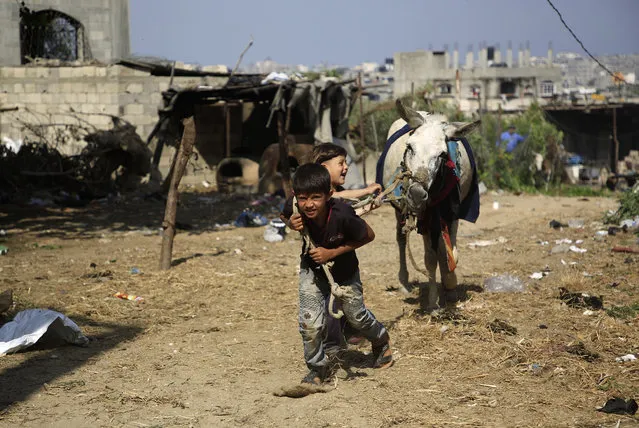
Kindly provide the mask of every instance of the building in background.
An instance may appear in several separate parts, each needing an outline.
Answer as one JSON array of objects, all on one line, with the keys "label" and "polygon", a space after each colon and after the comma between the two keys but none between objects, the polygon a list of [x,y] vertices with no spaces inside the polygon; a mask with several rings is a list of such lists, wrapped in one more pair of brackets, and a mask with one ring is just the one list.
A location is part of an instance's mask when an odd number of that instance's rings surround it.
[{"label": "building in background", "polygon": [[129,56],[130,52],[129,13],[129,0],[83,0],[79,2],[60,0],[25,0],[20,4],[15,1],[0,1],[0,65],[11,66],[29,63],[33,58],[58,59],[62,61],[85,61],[94,60],[105,63]]},{"label": "building in background", "polygon": [[542,104],[551,101],[560,93],[562,86],[562,69],[554,65],[552,47],[548,48],[548,57],[543,61],[532,61],[528,43],[525,49],[520,45],[516,62],[510,43],[504,57],[498,45],[494,46],[480,44],[477,56],[471,45],[467,50],[465,64],[461,65],[457,46],[453,49],[452,58],[447,48],[441,51],[420,51],[395,53],[394,58],[394,95],[399,96],[429,87],[428,97],[448,101],[459,106],[460,110],[466,112],[476,112],[482,106],[484,110],[495,111],[500,107],[506,111],[516,111],[524,109],[534,101]]}]

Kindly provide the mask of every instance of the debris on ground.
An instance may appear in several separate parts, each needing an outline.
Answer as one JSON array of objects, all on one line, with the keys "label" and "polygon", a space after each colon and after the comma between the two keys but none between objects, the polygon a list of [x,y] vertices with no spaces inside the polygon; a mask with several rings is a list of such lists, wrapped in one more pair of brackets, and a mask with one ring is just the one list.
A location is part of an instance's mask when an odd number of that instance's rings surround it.
[{"label": "debris on ground", "polygon": [[517,335],[517,328],[510,325],[505,321],[500,319],[496,319],[488,324],[488,328],[491,332],[496,333],[503,333],[507,335]]},{"label": "debris on ground", "polygon": [[0,294],[0,314],[1,314],[5,312],[10,309],[13,305],[13,294],[12,290],[7,290],[1,293]]},{"label": "debris on ground", "polygon": [[0,255],[5,255],[7,254],[9,249],[7,249],[9,248],[3,245],[0,245]]},{"label": "debris on ground", "polygon": [[554,229],[560,229],[568,226],[569,225],[565,224],[553,219],[549,222],[549,226]]},{"label": "debris on ground", "polygon": [[565,348],[566,352],[576,355],[584,359],[585,361],[592,362],[598,359],[600,357],[597,353],[589,351],[582,342],[577,342],[576,344],[570,345]]},{"label": "debris on ground", "polygon": [[260,214],[246,208],[237,218],[234,223],[234,226],[239,227],[257,227],[266,225],[268,222],[267,218]]},{"label": "debris on ground", "polygon": [[485,247],[508,242],[508,241],[505,237],[501,236],[496,239],[492,240],[480,240],[469,243],[468,246],[472,248],[479,247]]},{"label": "debris on ground", "polygon": [[579,293],[571,292],[563,287],[559,287],[559,299],[563,301],[567,305],[574,308],[582,308],[595,310],[599,310],[603,309],[603,296],[591,296],[585,293]]},{"label": "debris on ground", "polygon": [[130,273],[133,275],[140,274],[141,272],[142,271],[138,268],[137,267],[133,267],[132,269],[131,267]]},{"label": "debris on ground", "polygon": [[600,412],[612,414],[629,415],[634,415],[639,408],[639,406],[634,399],[628,399],[627,401],[622,398],[617,397],[608,400],[603,407],[595,409]]},{"label": "debris on ground", "polygon": [[584,228],[585,223],[584,220],[580,219],[572,219],[567,221],[569,222],[567,223],[569,228],[574,228],[579,229]]},{"label": "debris on ground", "polygon": [[127,294],[122,292],[118,292],[114,294],[114,297],[121,299],[126,300],[137,302],[143,302],[144,298],[139,296]]},{"label": "debris on ground", "polygon": [[306,384],[297,384],[290,387],[282,387],[273,392],[273,395],[279,397],[298,398],[302,398],[312,394],[329,392],[332,388],[327,386]]},{"label": "debris on ground", "polygon": [[521,292],[525,291],[526,286],[518,277],[508,274],[503,274],[501,275],[495,276],[488,278],[484,281],[484,290],[487,292]]},{"label": "debris on ground", "polygon": [[571,245],[569,248],[570,251],[572,252],[579,253],[583,253],[587,252],[587,249],[581,248],[574,245]]},{"label": "debris on ground", "polygon": [[78,326],[69,318],[58,312],[46,309],[28,309],[17,313],[14,319],[0,328],[0,356],[24,349],[33,345],[42,339],[49,344],[57,346],[61,344],[68,343],[80,346],[86,346],[90,340],[83,335]]},{"label": "debris on ground", "polygon": [[615,361],[620,362],[628,362],[637,360],[637,356],[634,354],[628,354],[615,358]]},{"label": "debris on ground", "polygon": [[89,279],[94,279],[105,280],[112,279],[113,277],[113,272],[110,270],[106,270],[104,271],[100,271],[88,273],[83,275],[82,278]]},{"label": "debris on ground", "polygon": [[283,241],[286,235],[286,224],[282,220],[278,219],[273,219],[265,229],[264,234],[264,239],[268,242],[279,242]]},{"label": "debris on ground", "polygon": [[[55,204],[72,207],[85,206],[92,200],[102,198],[113,192],[133,190],[142,185],[142,178],[152,172],[151,158],[152,152],[136,132],[136,127],[125,121],[118,118],[113,118],[113,127],[108,130],[98,130],[84,124],[80,118],[75,125],[66,125],[66,131],[49,136],[43,129],[58,126],[54,124],[37,125],[32,141],[26,140],[18,152],[2,151],[0,158],[0,188],[12,190],[6,196],[8,200],[29,201],[30,205],[47,206]],[[83,140],[87,143],[79,154],[71,156],[62,154],[57,148],[69,142]],[[44,195],[34,195],[32,189],[37,189]]]},{"label": "debris on ground", "polygon": [[216,223],[215,224],[213,228],[214,231],[218,231],[231,230],[235,228],[235,226],[229,223],[222,224]]},{"label": "debris on ground", "polygon": [[617,246],[613,247],[611,251],[614,252],[626,253],[639,254],[639,247],[638,247]]}]

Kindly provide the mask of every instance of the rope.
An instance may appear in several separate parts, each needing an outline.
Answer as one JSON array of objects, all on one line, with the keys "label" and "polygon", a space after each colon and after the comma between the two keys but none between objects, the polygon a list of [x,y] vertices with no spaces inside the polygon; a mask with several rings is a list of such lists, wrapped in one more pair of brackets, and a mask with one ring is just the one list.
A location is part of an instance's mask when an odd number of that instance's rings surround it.
[{"label": "rope", "polygon": [[[411,232],[416,229],[414,215],[406,218],[406,223],[403,228],[403,232],[405,233],[406,237],[406,245],[410,261],[414,269],[419,272],[428,277],[429,275],[428,271],[419,267],[414,259],[410,245],[410,241],[409,237]],[[410,223],[408,222],[410,217]]]},{"label": "rope", "polygon": [[[335,297],[340,299],[353,297],[352,292],[348,289],[336,283],[330,271],[330,269],[334,262],[330,261],[321,265],[331,287],[331,291],[328,308],[329,315],[336,319],[340,319],[344,315],[342,310],[338,309],[335,313],[333,309]],[[312,249],[318,248],[317,247],[305,227],[300,231],[307,253]],[[293,197],[293,214],[299,214],[296,197]]]},{"label": "rope", "polygon": [[[361,216],[366,214],[375,209],[380,207],[384,203],[389,202],[391,203],[395,202],[401,205],[406,199],[405,193],[408,188],[408,180],[411,175],[410,171],[404,169],[401,173],[398,174],[390,185],[376,197],[371,195],[361,200],[357,200],[352,206],[353,209],[366,208],[360,215]],[[393,193],[399,184],[403,184],[402,195],[396,197]],[[403,205],[400,209],[404,214],[405,208]]]}]

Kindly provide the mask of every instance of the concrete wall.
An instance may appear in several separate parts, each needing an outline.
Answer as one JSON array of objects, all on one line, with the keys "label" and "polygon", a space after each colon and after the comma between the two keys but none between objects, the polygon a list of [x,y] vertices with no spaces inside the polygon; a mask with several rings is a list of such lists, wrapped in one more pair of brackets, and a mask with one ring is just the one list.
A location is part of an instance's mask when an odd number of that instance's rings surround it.
[{"label": "concrete wall", "polygon": [[[395,63],[395,72],[394,95],[399,96],[410,93],[412,84],[417,90],[431,84],[434,88],[433,97],[442,98],[452,103],[458,104],[463,111],[470,111],[477,110],[477,98],[472,96],[472,88],[477,87],[481,89],[482,101],[489,110],[496,109],[501,104],[504,109],[517,109],[524,108],[539,95],[541,81],[553,81],[556,91],[560,90],[562,80],[561,71],[558,67],[518,67],[512,68],[490,67],[472,67],[458,70],[451,68],[442,59],[444,55],[437,55],[430,51],[396,53],[394,57]],[[515,90],[511,97],[502,97],[500,87],[501,82],[512,82],[515,86]],[[438,90],[439,85],[451,85],[451,94],[441,95]],[[460,93],[456,89],[456,75],[458,71],[461,80]],[[527,86],[530,90],[526,91]]]},{"label": "concrete wall", "polygon": [[[158,108],[162,106],[161,93],[168,88],[170,78],[152,76],[148,73],[116,65],[106,66],[52,67],[18,66],[14,67],[0,67],[0,107],[6,108],[17,107],[17,111],[0,112],[0,140],[4,137],[24,141],[34,137],[33,130],[40,132],[54,145],[61,140],[56,135],[65,131],[70,141],[67,145],[57,147],[62,153],[77,154],[86,144],[64,130],[68,124],[84,128],[109,129],[113,126],[111,116],[117,116],[133,124],[141,138],[146,141],[158,119]],[[198,77],[174,77],[174,87],[187,87],[202,84],[202,79]],[[173,150],[168,148],[163,151],[160,168],[163,173],[167,173]],[[202,156],[201,161],[192,163],[190,171],[209,168],[205,163],[206,157]],[[207,84],[215,86],[225,84],[226,78],[207,77]]]},{"label": "concrete wall", "polygon": [[[129,21],[129,5],[128,0],[57,0],[30,0],[25,3],[33,11],[52,9],[66,14],[83,23],[85,33],[93,58],[99,61],[107,63],[128,56],[130,52]],[[17,1],[1,0],[0,5],[0,65],[17,65],[21,64],[20,39],[20,24],[19,7]]]}]

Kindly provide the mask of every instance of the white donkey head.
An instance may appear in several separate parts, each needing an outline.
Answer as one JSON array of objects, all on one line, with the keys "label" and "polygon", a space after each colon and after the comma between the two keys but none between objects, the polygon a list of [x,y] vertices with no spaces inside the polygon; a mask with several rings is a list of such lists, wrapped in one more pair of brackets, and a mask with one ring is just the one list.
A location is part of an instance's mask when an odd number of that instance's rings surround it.
[{"label": "white donkey head", "polygon": [[412,173],[408,191],[409,204],[416,210],[420,210],[425,207],[429,197],[429,192],[438,173],[448,157],[447,141],[452,138],[459,138],[471,132],[478,126],[480,122],[462,123],[458,122],[448,123],[444,115],[434,115],[423,112],[419,112],[402,104],[401,100],[397,99],[396,104],[399,115],[408,124],[411,129],[403,159],[406,166]]}]

